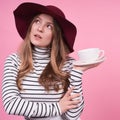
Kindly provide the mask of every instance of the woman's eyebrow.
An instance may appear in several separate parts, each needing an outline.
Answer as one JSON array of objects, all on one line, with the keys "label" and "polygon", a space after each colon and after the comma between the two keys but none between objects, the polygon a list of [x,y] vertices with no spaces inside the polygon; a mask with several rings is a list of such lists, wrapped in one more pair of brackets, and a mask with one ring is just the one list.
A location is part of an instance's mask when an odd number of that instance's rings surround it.
[{"label": "woman's eyebrow", "polygon": [[[53,24],[54,25],[53,21],[48,21],[50,20],[46,21],[46,23]],[[35,17],[37,18],[41,20],[42,20],[42,18],[38,16],[39,17]]]}]

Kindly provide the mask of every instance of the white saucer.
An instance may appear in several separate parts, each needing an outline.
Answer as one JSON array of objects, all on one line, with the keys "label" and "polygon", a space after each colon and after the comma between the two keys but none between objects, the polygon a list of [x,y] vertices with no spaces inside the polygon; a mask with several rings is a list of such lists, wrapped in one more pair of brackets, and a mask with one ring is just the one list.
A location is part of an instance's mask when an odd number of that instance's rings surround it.
[{"label": "white saucer", "polygon": [[90,65],[100,63],[104,61],[106,59],[104,58],[94,61],[90,62],[82,62],[79,60],[73,62],[73,65],[82,66],[86,65]]}]

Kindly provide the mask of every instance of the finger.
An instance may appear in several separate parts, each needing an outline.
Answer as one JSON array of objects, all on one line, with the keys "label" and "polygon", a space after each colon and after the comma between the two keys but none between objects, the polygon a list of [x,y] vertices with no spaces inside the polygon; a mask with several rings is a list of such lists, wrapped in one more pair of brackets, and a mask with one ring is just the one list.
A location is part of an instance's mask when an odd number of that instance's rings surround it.
[{"label": "finger", "polygon": [[79,96],[82,94],[78,93],[71,93],[70,100],[76,99],[77,97],[77,99],[81,97]]},{"label": "finger", "polygon": [[78,100],[73,100],[72,102],[71,100],[71,105],[77,105],[82,101]]},{"label": "finger", "polygon": [[65,94],[65,96],[68,96],[66,97],[70,96],[74,88],[73,85],[70,89],[69,87],[68,90]]},{"label": "finger", "polygon": [[68,101],[67,103],[67,107],[76,106],[78,107],[81,101],[79,100],[76,100],[72,101]]}]

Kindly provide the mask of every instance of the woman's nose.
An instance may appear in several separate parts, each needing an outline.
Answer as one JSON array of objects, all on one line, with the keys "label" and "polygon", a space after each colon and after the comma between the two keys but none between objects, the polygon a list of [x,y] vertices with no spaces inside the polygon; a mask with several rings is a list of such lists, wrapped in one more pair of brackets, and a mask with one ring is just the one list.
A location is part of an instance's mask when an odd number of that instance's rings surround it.
[{"label": "woman's nose", "polygon": [[44,26],[40,25],[38,27],[38,31],[43,32],[44,30]]}]

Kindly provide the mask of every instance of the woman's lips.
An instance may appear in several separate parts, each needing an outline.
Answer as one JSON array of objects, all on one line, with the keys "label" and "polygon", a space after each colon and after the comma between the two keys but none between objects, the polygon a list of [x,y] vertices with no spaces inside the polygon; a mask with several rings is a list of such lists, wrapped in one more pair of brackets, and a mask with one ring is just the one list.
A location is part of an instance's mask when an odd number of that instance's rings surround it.
[{"label": "woman's lips", "polygon": [[38,34],[33,35],[36,37],[34,38],[41,39],[43,38]]}]

